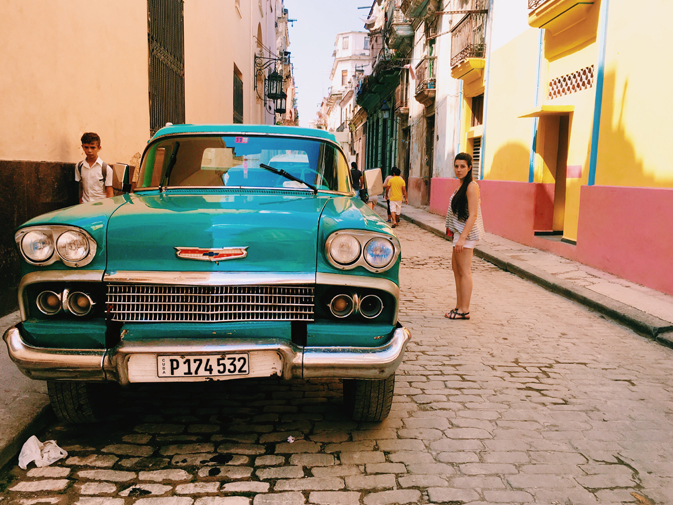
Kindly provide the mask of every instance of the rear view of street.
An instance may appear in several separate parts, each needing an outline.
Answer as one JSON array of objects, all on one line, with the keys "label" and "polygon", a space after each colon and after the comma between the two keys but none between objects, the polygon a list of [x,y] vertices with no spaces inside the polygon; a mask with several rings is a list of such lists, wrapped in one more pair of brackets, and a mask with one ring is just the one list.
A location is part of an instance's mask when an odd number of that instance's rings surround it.
[{"label": "rear view of street", "polygon": [[673,503],[673,352],[585,308],[475,258],[471,321],[451,321],[443,318],[455,299],[449,242],[405,222],[395,230],[403,246],[401,320],[412,332],[412,340],[397,375],[395,400],[390,417],[382,423],[354,423],[342,414],[340,381],[282,382],[275,379],[190,385],[147,385],[122,391],[117,412],[104,424],[84,427],[54,424],[38,436],[42,441],[52,439],[69,452],[68,457],[49,467],[25,471],[9,464],[0,476],[0,503],[39,503],[96,505],[165,504],[185,505],[404,504],[408,503],[577,505],[634,503],[644,505]]}]

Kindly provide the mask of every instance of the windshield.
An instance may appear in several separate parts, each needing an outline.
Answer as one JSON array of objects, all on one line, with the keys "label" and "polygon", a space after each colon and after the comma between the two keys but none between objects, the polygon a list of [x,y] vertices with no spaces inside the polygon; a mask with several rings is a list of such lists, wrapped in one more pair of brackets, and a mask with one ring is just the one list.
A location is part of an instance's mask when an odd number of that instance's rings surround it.
[{"label": "windshield", "polygon": [[[137,189],[163,187],[238,187],[306,189],[314,185],[317,189],[347,193],[351,192],[347,162],[341,151],[332,144],[316,139],[265,136],[199,135],[172,137],[152,144],[144,156],[138,178]],[[294,180],[259,166],[267,165],[276,169],[285,171],[299,180]]]}]

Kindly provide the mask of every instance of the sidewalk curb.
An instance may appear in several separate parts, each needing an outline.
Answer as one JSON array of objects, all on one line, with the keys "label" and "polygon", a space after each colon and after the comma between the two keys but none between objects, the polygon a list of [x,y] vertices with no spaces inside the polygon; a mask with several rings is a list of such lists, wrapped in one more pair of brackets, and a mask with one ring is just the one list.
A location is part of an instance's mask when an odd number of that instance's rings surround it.
[{"label": "sidewalk curb", "polygon": [[[475,255],[497,266],[502,269],[539,285],[549,290],[586,306],[630,328],[640,334],[673,348],[673,326],[668,322],[610,298],[554,276],[540,269],[510,259],[504,255],[500,254],[489,248],[488,243],[475,247]],[[439,230],[410,216],[402,214],[402,218],[407,221],[446,240],[446,236],[443,230]]]},{"label": "sidewalk curb", "polygon": [[0,447],[0,470],[9,463],[14,465],[18,464],[18,456],[21,449],[26,440],[31,436],[36,434],[47,426],[47,425],[56,418],[50,405],[48,403],[36,413],[32,419],[25,424],[4,446]]}]

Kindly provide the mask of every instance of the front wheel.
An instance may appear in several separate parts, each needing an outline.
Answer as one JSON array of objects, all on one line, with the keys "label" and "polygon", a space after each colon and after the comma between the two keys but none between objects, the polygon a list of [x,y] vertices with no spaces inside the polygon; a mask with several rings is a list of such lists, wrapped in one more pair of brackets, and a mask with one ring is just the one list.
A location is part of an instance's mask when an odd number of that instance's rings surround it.
[{"label": "front wheel", "polygon": [[103,420],[114,404],[118,393],[118,383],[91,383],[71,381],[48,381],[48,392],[51,405],[57,417],[63,422],[77,424],[81,424],[98,422]]},{"label": "front wheel", "polygon": [[391,409],[394,392],[395,373],[385,379],[377,380],[345,379],[343,382],[343,394],[345,407],[353,420],[358,421],[378,422],[386,418],[389,414]]}]

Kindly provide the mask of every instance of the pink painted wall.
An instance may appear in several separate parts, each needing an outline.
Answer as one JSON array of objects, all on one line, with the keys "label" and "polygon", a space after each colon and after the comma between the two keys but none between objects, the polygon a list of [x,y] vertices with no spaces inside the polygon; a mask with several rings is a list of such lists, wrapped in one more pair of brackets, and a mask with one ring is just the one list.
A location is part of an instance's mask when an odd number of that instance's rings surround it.
[{"label": "pink painted wall", "polygon": [[407,184],[409,184],[407,188],[409,204],[413,206],[423,206],[429,204],[428,184],[428,180],[429,179],[409,176]]},{"label": "pink painted wall", "polygon": [[433,213],[441,215],[446,215],[450,198],[453,193],[459,186],[459,180],[455,178],[433,178],[431,183],[430,202],[429,210]]},{"label": "pink painted wall", "polygon": [[673,270],[671,263],[673,256],[673,189],[645,188],[605,186],[582,186],[577,245],[580,262],[661,291],[673,295]]}]

